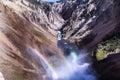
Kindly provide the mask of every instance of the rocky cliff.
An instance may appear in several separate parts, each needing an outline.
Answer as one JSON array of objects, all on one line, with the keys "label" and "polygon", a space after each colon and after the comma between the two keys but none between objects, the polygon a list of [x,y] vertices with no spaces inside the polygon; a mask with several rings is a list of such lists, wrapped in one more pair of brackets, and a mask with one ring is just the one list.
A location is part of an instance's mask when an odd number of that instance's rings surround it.
[{"label": "rocky cliff", "polygon": [[[119,74],[119,56],[117,57],[114,56],[119,55],[120,51],[120,45],[119,47],[120,38],[119,29],[120,31],[119,22],[120,24],[119,17],[120,19],[119,14],[120,10],[118,9],[120,6],[120,1],[116,0],[62,0],[62,1],[58,3],[54,3],[52,7],[56,11],[63,17],[63,19],[67,21],[67,23],[63,26],[61,30],[62,30],[64,39],[65,39],[77,45],[80,49],[83,48],[90,52],[93,51],[94,56],[93,56],[95,59],[95,64],[98,71],[101,75],[100,76],[100,80],[118,80],[120,79],[119,75],[115,75],[118,74]],[[99,57],[103,56],[105,59],[103,61],[97,62],[96,59],[97,55]],[[105,58],[106,55],[107,58]],[[104,70],[105,67],[105,72]],[[95,53],[94,51],[95,49]],[[116,53],[118,54],[115,54]]]},{"label": "rocky cliff", "polygon": [[60,3],[56,3],[53,5],[53,9],[59,13],[60,13],[62,17],[66,20],[67,20],[67,24],[62,28],[64,38],[79,45],[79,47],[82,46],[88,49],[92,49],[101,41],[106,37],[112,35],[114,30],[118,27],[119,23],[119,16],[118,17],[119,10],[115,7],[119,7],[118,3],[116,1],[112,0],[79,0],[64,0]]},{"label": "rocky cliff", "polygon": [[[45,3],[41,1],[40,2],[29,0],[0,0],[0,44],[0,71],[3,75],[5,79],[6,80],[43,80],[46,78],[45,71],[40,63],[40,62],[37,56],[36,55],[43,55],[47,57],[52,56],[54,59],[54,56],[59,55],[59,53],[62,53],[57,46],[56,33],[57,32],[53,30],[62,25],[62,23],[61,23],[63,20],[58,13],[53,12],[52,10],[48,11],[48,13],[45,13],[46,9],[49,9],[49,4]],[[35,51],[39,52],[38,53],[37,52],[35,56]],[[53,31],[51,32],[52,29]]]}]

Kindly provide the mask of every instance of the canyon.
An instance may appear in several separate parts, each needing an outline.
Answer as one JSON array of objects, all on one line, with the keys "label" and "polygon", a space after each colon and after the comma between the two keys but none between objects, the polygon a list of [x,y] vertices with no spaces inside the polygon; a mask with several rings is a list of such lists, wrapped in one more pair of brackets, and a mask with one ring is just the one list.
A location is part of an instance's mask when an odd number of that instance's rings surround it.
[{"label": "canyon", "polygon": [[[120,78],[120,45],[119,47],[120,41],[120,25],[119,27],[120,21],[120,15],[119,17],[120,12],[119,7],[120,9],[120,1],[118,0],[62,0],[57,2],[51,3],[45,2],[41,0],[0,0],[0,71],[3,75],[5,79],[6,80],[47,80],[48,76],[46,76],[46,72],[42,64],[36,56],[37,55],[42,57],[42,59],[43,59],[49,63],[54,66],[58,66],[59,61],[64,60],[64,51],[62,51],[58,45],[58,41],[57,37],[58,35],[57,30],[60,30],[61,32],[62,39],[67,43],[76,46],[74,47],[80,51],[80,53],[78,54],[84,53],[86,56],[85,60],[89,60],[88,55],[90,58],[91,64],[94,69],[95,69],[96,77],[100,80],[119,80]],[[97,57],[97,54],[103,54],[98,52],[100,51],[105,52],[103,57],[100,61]],[[37,53],[34,56],[33,53]],[[111,51],[111,47],[112,45],[112,49]]]}]

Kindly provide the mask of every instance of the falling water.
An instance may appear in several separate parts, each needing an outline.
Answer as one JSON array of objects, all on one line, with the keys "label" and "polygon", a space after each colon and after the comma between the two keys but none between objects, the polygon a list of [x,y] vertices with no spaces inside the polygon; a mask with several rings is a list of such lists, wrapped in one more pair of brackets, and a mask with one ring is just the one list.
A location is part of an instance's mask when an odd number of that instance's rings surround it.
[{"label": "falling water", "polygon": [[64,59],[61,59],[62,63],[59,63],[59,67],[58,65],[57,68],[50,64],[48,60],[48,59],[45,58],[41,53],[34,49],[30,48],[31,52],[37,56],[38,58],[39,56],[39,59],[42,65],[46,71],[48,77],[50,77],[50,80],[52,79],[53,80],[96,80],[95,73],[94,69],[91,67],[91,63],[90,62],[86,62],[85,59],[89,59],[85,57],[87,56],[84,54],[86,52],[80,51],[72,44],[62,39],[62,36],[60,31],[58,31],[58,47],[62,49],[61,50],[64,52],[63,56],[64,54]]},{"label": "falling water", "polygon": [[[61,50],[65,53],[63,54],[67,61],[67,62],[69,65],[62,64],[58,69],[57,73],[59,73],[59,80],[96,80],[95,73],[95,71],[92,67],[90,62],[90,58],[87,54],[86,56],[86,52],[84,50],[80,51],[76,48],[78,47],[74,47],[76,46],[62,39],[61,31],[58,31],[58,47],[62,49]],[[88,61],[85,60],[88,59]]]}]

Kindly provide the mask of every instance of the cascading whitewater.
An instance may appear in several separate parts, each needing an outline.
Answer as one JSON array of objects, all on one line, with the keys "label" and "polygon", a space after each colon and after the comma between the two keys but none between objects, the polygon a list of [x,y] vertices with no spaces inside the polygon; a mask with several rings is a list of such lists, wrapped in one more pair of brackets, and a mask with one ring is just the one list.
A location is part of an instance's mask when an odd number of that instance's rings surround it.
[{"label": "cascading whitewater", "polygon": [[[60,31],[58,31],[58,45],[60,49],[61,47],[61,50],[65,53],[63,54],[67,62],[67,64],[61,64],[60,68],[59,66],[58,69],[57,73],[59,73],[59,79],[57,80],[96,80],[95,74],[95,70],[93,69],[91,65],[91,61],[90,58],[84,50],[80,51],[72,44],[62,39],[62,35]],[[88,59],[87,63],[86,60],[87,59]],[[86,57],[87,55],[87,58]]]},{"label": "cascading whitewater", "polygon": [[46,80],[96,80],[95,72],[93,68],[92,69],[90,61],[86,62],[85,59],[90,59],[88,58],[90,57],[86,58],[86,56],[87,56],[84,51],[80,51],[72,44],[62,39],[62,36],[60,31],[58,31],[58,45],[64,53],[65,54],[61,54],[64,55],[64,59],[61,59],[61,62],[63,62],[58,64],[60,65],[56,67],[50,64],[47,58],[46,58],[39,52],[35,49],[30,48],[30,50],[34,56],[38,57],[42,65],[46,71],[46,75],[50,78],[49,79],[47,78]]}]

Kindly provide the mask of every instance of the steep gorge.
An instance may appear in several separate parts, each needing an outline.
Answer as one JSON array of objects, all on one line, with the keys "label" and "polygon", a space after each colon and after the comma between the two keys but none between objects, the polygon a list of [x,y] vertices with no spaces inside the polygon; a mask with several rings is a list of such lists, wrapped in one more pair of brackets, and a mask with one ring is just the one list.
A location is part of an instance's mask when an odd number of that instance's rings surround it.
[{"label": "steep gorge", "polygon": [[[57,34],[56,30],[59,28],[61,30],[63,38],[64,39],[69,42],[75,44],[77,48],[81,50],[83,49],[88,52],[92,55],[93,54],[93,66],[98,74],[98,79],[103,80],[119,80],[120,78],[120,67],[119,60],[120,52],[113,52],[113,54],[109,54],[107,57],[100,61],[99,62],[96,58],[96,51],[94,54],[93,53],[95,50],[100,42],[102,42],[105,40],[109,40],[109,37],[116,36],[116,32],[118,35],[120,29],[119,24],[120,22],[119,17],[120,9],[119,11],[120,5],[120,1],[118,0],[62,0],[62,1],[51,4],[38,0],[33,1],[31,0],[0,0],[0,55],[0,72],[2,72],[6,80],[43,80],[47,78],[45,71],[39,61],[37,57],[33,56],[31,50],[34,50],[39,52],[37,53],[44,55],[50,62],[51,64],[51,58],[59,59],[63,59],[63,53],[59,48],[57,45]],[[119,46],[118,49],[120,50]],[[119,34],[118,37],[120,36]]]}]

